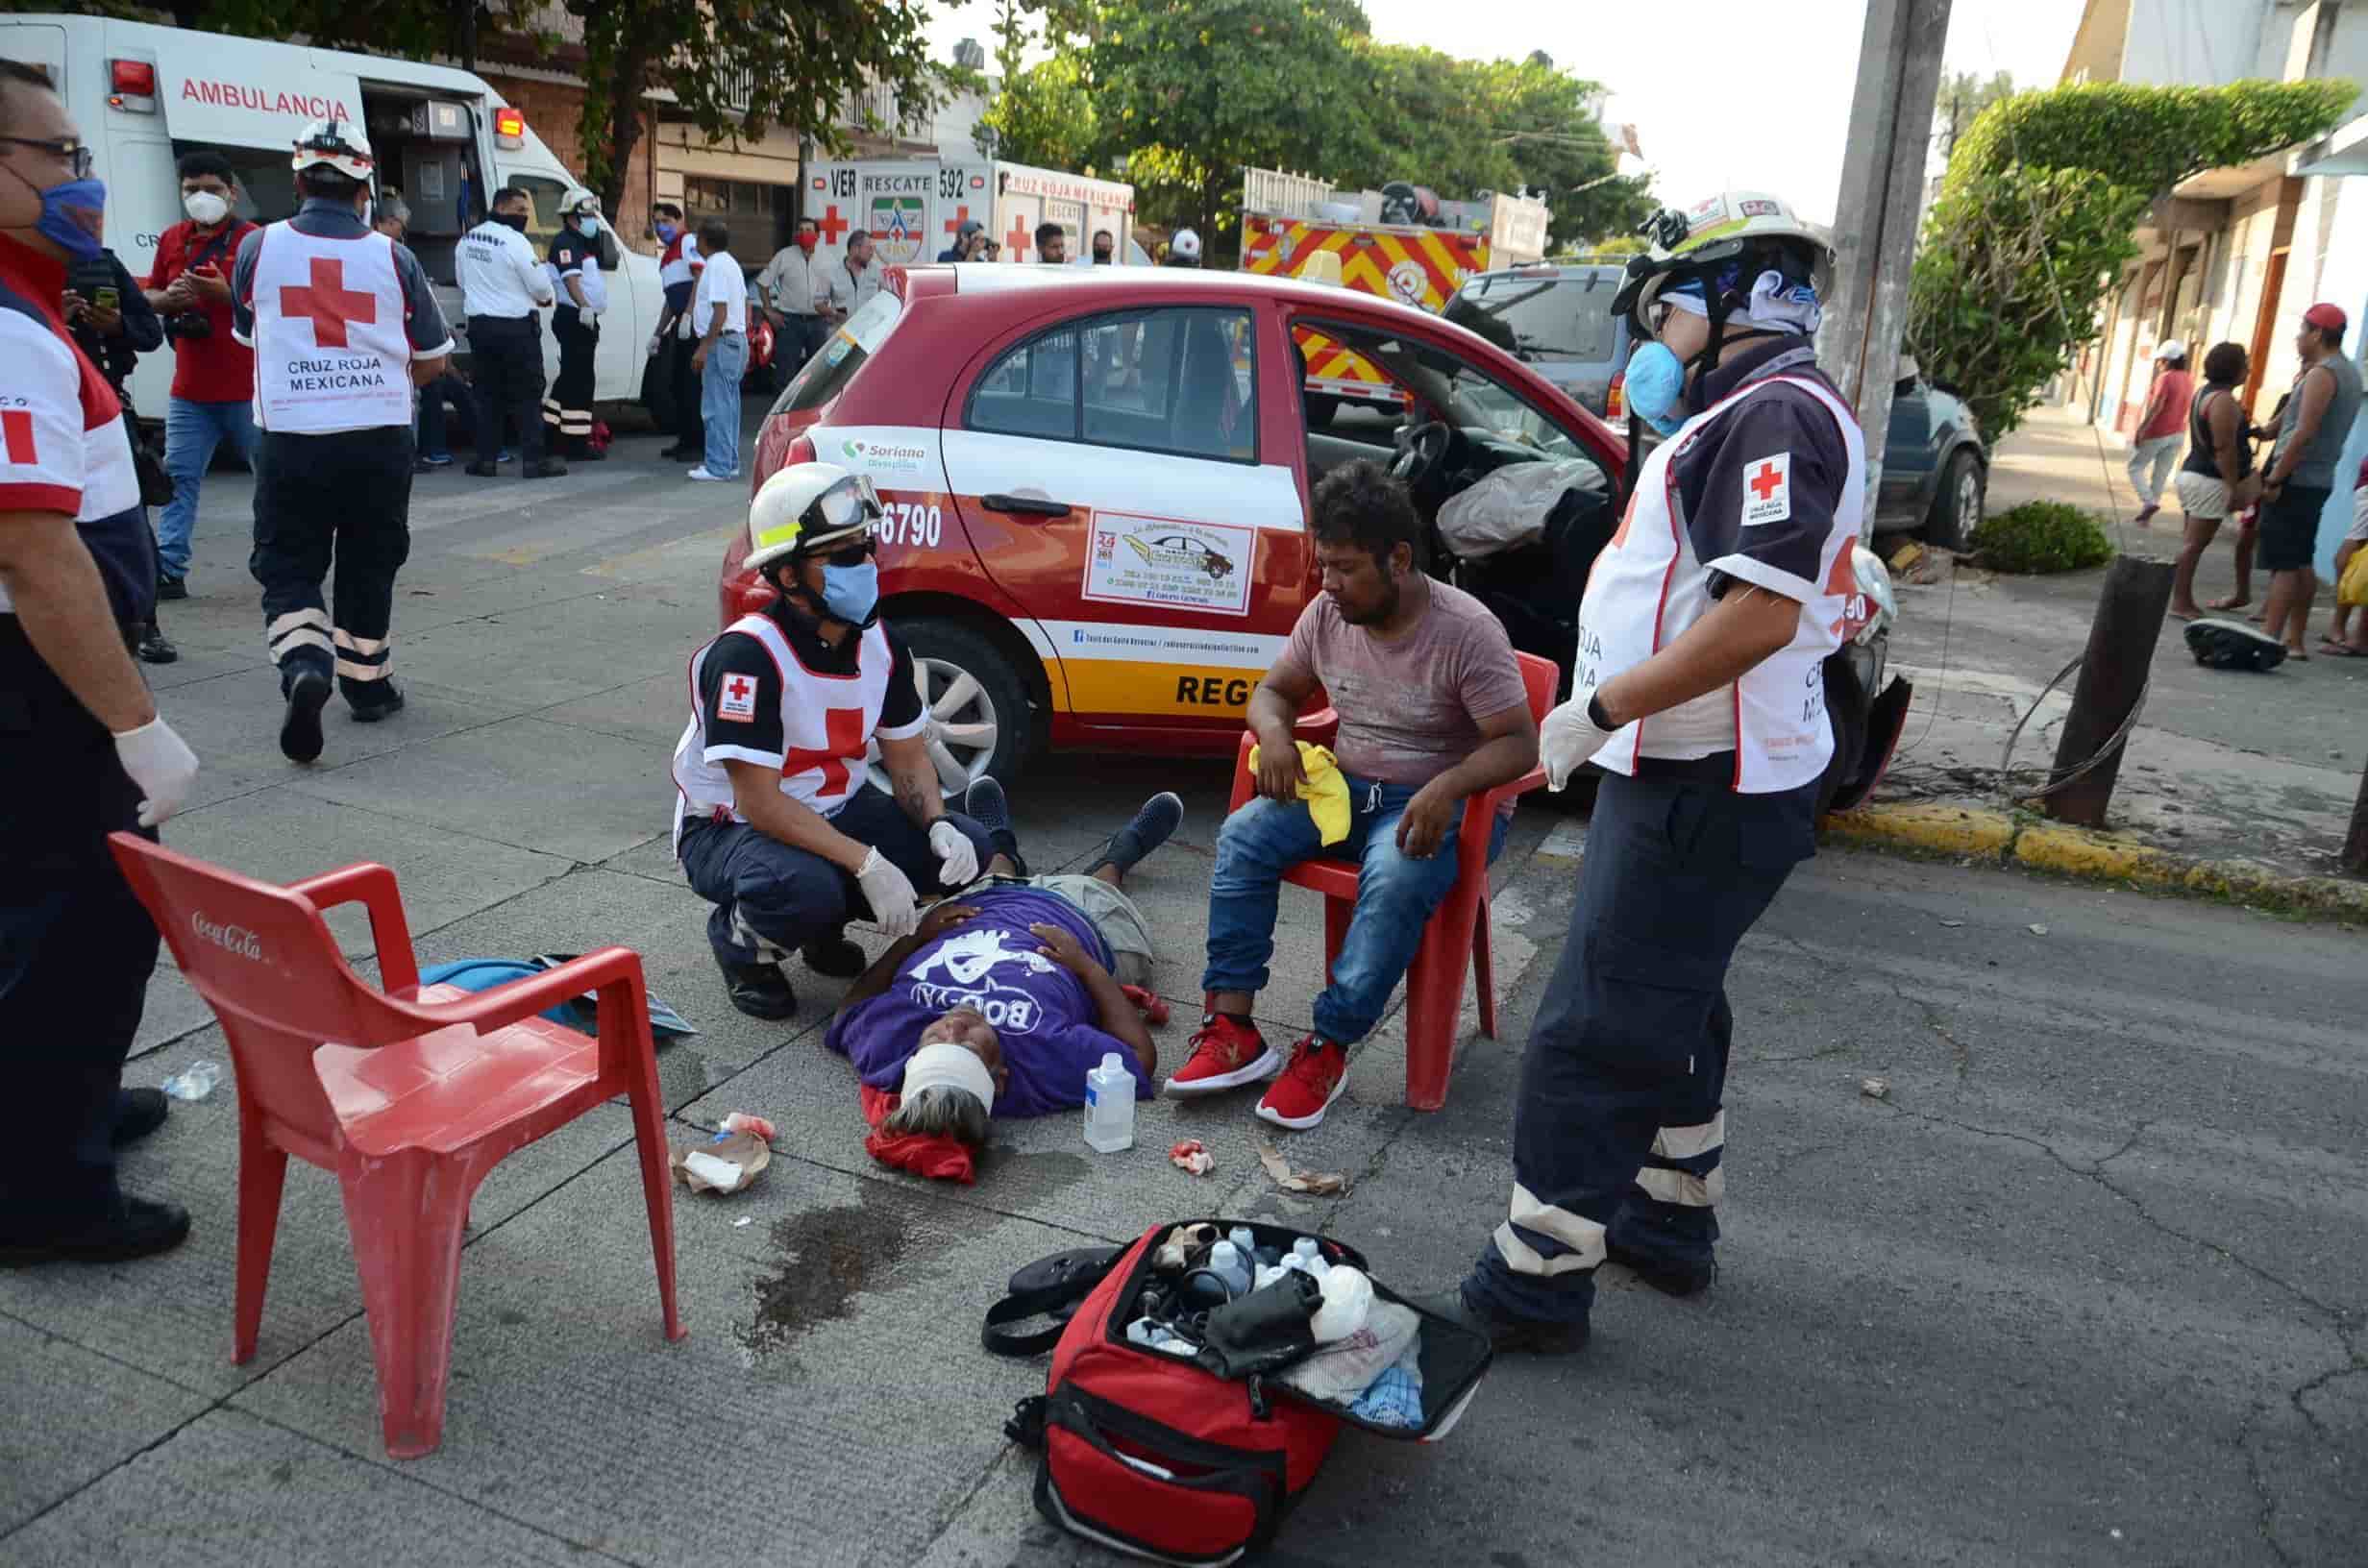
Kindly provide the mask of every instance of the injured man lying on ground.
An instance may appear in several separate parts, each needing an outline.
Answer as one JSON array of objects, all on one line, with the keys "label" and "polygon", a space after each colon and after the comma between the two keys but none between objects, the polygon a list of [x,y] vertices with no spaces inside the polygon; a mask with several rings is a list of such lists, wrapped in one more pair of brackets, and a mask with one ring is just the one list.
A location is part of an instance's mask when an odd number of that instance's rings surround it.
[{"label": "injured man lying on ground", "polygon": [[1032,1116],[1083,1106],[1087,1072],[1115,1051],[1135,1077],[1139,1098],[1153,1094],[1156,1051],[1142,1014],[1124,988],[1149,986],[1153,962],[1145,916],[1123,890],[1125,874],[1181,823],[1182,801],[1165,791],[1147,801],[1111,840],[1090,874],[1026,876],[1009,829],[986,822],[997,846],[987,879],[931,909],[914,935],[896,942],[854,983],[826,1031],[825,1044],[850,1058],[864,1085],[868,1116],[878,1129],[869,1145],[877,1159],[926,1174],[970,1179],[968,1153],[985,1145],[991,1115]]}]

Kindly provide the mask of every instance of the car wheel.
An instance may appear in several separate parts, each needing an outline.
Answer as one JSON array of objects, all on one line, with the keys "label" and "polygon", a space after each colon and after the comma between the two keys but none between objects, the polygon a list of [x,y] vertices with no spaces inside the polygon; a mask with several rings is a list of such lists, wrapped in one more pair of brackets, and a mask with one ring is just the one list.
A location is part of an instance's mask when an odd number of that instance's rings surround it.
[{"label": "car wheel", "polygon": [[[956,798],[982,773],[1006,781],[1015,778],[1033,725],[1024,680],[993,640],[976,628],[947,619],[923,618],[898,624],[897,629],[911,651],[926,723],[924,739],[946,798]],[[894,793],[875,741],[867,760],[870,780],[884,792]]]},{"label": "car wheel", "polygon": [[1961,552],[1971,549],[1973,535],[1983,520],[1986,484],[1981,468],[1972,452],[1961,450],[1952,455],[1936,489],[1925,533],[1926,542],[1936,548]]},{"label": "car wheel", "polygon": [[1306,423],[1312,429],[1320,429],[1328,426],[1339,408],[1341,400],[1336,396],[1318,394],[1306,394],[1303,399]]}]

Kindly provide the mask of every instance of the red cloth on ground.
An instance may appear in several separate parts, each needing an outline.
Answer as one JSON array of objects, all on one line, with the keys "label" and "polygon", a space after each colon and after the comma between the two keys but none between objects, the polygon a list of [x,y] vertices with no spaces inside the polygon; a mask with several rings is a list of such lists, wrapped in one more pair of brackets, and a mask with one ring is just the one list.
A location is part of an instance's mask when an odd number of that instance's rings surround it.
[{"label": "red cloth on ground", "polygon": [[875,1130],[864,1142],[868,1154],[884,1164],[933,1179],[954,1180],[969,1186],[975,1183],[974,1155],[968,1146],[952,1137],[887,1136],[876,1130],[900,1104],[900,1095],[859,1083],[865,1119]]}]

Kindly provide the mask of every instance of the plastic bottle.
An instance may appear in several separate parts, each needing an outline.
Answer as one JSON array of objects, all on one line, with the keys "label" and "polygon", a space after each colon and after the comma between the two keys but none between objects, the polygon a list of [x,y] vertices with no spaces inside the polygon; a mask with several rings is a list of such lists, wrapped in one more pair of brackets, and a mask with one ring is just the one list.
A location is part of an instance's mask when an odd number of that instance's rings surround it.
[{"label": "plastic bottle", "polygon": [[1292,1249],[1295,1255],[1306,1262],[1311,1263],[1320,1258],[1320,1244],[1312,1237],[1301,1237],[1295,1239]]},{"label": "plastic bottle", "polygon": [[1135,1082],[1117,1052],[1106,1053],[1099,1066],[1087,1071],[1084,1140],[1098,1153],[1116,1152],[1131,1147],[1134,1141]]},{"label": "plastic bottle", "polygon": [[1233,1241],[1229,1239],[1219,1241],[1212,1247],[1209,1269],[1224,1279],[1235,1296],[1246,1294],[1251,1289],[1252,1271]]},{"label": "plastic bottle", "polygon": [[205,1100],[217,1085],[221,1076],[220,1065],[210,1061],[198,1061],[163,1081],[160,1087],[165,1093],[176,1099],[191,1102]]},{"label": "plastic bottle", "polygon": [[1246,1261],[1255,1261],[1257,1251],[1252,1233],[1246,1227],[1237,1226],[1227,1233],[1227,1239],[1232,1242],[1238,1254]]}]

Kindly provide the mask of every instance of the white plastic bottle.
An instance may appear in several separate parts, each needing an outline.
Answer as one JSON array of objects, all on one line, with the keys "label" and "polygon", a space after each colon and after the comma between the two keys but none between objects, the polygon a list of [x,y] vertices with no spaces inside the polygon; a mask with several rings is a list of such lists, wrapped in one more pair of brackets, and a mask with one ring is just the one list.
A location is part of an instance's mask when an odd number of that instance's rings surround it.
[{"label": "white plastic bottle", "polygon": [[1089,1146],[1102,1154],[1130,1148],[1134,1141],[1135,1082],[1117,1052],[1106,1053],[1099,1066],[1087,1071],[1084,1138]]},{"label": "white plastic bottle", "polygon": [[1243,1258],[1234,1242],[1229,1239],[1214,1243],[1208,1267],[1225,1281],[1233,1295],[1238,1296],[1248,1293],[1252,1286],[1252,1269]]}]

